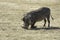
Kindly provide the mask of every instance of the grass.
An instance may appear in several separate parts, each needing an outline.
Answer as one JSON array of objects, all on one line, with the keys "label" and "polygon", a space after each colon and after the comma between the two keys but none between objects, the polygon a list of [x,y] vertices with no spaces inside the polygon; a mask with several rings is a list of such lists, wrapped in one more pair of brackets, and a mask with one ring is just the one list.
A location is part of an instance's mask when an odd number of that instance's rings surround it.
[{"label": "grass", "polygon": [[[0,2],[0,40],[60,40],[60,3],[57,3],[49,4],[41,2],[41,4],[39,3],[31,3],[27,2],[23,3],[23,1],[19,0],[14,1],[16,0],[0,0],[1,4]],[[41,7],[43,7],[44,6],[49,7],[51,10],[51,14],[54,18],[54,20],[51,19],[51,27],[49,30],[46,25],[46,29],[44,28],[43,28],[42,24],[43,26],[43,21],[39,22],[36,23],[37,29],[33,29],[27,30],[22,28],[23,22],[21,19],[22,19],[23,15],[30,11],[35,10]]]}]

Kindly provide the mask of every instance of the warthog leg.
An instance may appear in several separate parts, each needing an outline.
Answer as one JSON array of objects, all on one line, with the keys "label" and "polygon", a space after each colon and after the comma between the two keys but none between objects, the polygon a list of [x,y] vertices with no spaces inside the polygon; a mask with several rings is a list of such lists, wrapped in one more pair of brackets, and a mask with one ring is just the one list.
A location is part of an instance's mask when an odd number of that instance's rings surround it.
[{"label": "warthog leg", "polygon": [[31,27],[32,28],[37,28],[34,26],[36,22],[32,22]]},{"label": "warthog leg", "polygon": [[46,19],[44,19],[44,25],[43,25],[45,28],[46,24]]},{"label": "warthog leg", "polygon": [[50,15],[48,15],[47,18],[48,23],[48,27],[50,27]]}]

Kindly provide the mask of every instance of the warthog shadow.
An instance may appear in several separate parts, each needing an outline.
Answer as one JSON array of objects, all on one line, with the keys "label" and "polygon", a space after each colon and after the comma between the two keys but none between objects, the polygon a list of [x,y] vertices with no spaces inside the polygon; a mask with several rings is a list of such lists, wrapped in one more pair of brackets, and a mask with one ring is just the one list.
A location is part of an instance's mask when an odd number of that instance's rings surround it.
[{"label": "warthog shadow", "polygon": [[45,27],[40,28],[36,28],[30,29],[28,30],[43,30],[41,29],[49,30],[53,30],[60,29],[60,27],[55,26],[57,27],[52,26],[51,27],[47,28],[49,27],[43,28]]},{"label": "warthog shadow", "polygon": [[[48,29],[48,27],[36,28],[38,27],[34,28],[28,29],[26,30],[53,30],[60,29],[60,27],[56,26],[57,27],[52,26],[50,27]],[[25,28],[24,27],[24,29],[25,29]]]}]

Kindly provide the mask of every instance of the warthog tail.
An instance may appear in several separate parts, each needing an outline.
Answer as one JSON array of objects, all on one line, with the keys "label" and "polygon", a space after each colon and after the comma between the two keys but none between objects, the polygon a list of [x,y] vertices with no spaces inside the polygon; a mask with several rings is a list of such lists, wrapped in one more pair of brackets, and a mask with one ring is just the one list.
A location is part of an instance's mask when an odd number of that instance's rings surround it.
[{"label": "warthog tail", "polygon": [[55,19],[53,18],[51,14],[52,21],[53,20]]}]

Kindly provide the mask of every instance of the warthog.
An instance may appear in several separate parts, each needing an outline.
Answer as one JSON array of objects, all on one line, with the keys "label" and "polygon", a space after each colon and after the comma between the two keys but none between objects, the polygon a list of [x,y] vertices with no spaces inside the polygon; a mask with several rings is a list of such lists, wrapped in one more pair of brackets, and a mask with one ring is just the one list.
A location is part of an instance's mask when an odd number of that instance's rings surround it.
[{"label": "warthog", "polygon": [[29,25],[31,25],[31,28],[37,28],[33,25],[38,21],[40,21],[44,20],[44,25],[43,26],[47,25],[46,24],[46,18],[48,22],[48,27],[50,27],[50,15],[53,20],[53,17],[49,14],[52,14],[50,12],[50,8],[46,7],[43,7],[38,9],[27,13],[26,16],[23,17],[24,27],[24,28],[28,29]]}]

